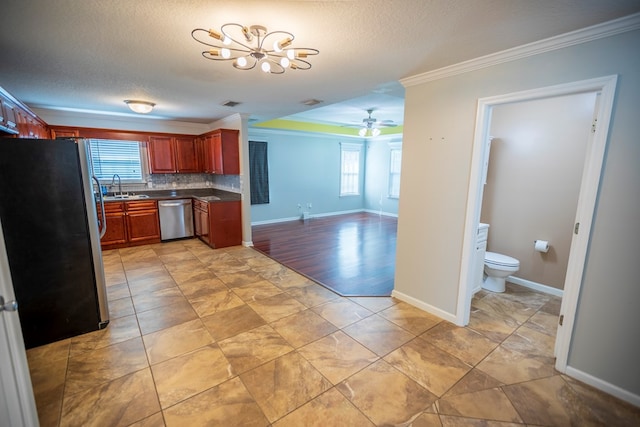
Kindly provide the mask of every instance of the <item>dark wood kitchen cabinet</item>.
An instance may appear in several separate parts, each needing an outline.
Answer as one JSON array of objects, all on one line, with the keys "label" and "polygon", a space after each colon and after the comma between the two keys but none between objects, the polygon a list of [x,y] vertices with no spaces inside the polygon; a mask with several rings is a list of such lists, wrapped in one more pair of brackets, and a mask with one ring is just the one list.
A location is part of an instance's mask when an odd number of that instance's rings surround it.
[{"label": "dark wood kitchen cabinet", "polygon": [[[101,239],[101,245],[103,249],[108,249],[114,247],[122,247],[127,243],[126,224],[126,217],[123,202],[107,202],[104,204],[105,208],[105,215],[107,228],[105,234]],[[100,206],[98,203],[98,214],[101,215]]]},{"label": "dark wood kitchen cabinet", "polygon": [[151,136],[149,139],[149,154],[151,169],[151,173],[195,173],[200,172],[196,139],[192,137]]},{"label": "dark wood kitchen cabinet", "polygon": [[0,126],[8,133],[15,134],[19,134],[18,128],[18,124],[16,108],[9,100],[4,99],[0,96]]},{"label": "dark wood kitchen cabinet", "polygon": [[104,249],[118,248],[137,245],[160,242],[160,234],[159,219],[157,203],[155,200],[146,200],[142,201],[112,202],[105,202],[105,212],[107,224],[107,230],[101,241],[101,247]]},{"label": "dark wood kitchen cabinet", "polygon": [[196,236],[213,248],[220,248],[239,245],[242,243],[241,201],[207,202],[195,199],[194,202],[194,210],[195,232]]},{"label": "dark wood kitchen cabinet", "polygon": [[160,242],[160,232],[158,206],[156,200],[148,200],[144,201],[129,201],[125,203],[128,242],[133,244],[154,243]]},{"label": "dark wood kitchen cabinet", "polygon": [[208,173],[230,175],[237,175],[240,173],[239,150],[239,131],[235,129],[219,129],[202,135],[204,158],[204,172]]},{"label": "dark wood kitchen cabinet", "polygon": [[208,202],[203,201],[194,199],[193,205],[194,213],[194,221],[195,235],[203,241],[209,245],[209,225]]}]

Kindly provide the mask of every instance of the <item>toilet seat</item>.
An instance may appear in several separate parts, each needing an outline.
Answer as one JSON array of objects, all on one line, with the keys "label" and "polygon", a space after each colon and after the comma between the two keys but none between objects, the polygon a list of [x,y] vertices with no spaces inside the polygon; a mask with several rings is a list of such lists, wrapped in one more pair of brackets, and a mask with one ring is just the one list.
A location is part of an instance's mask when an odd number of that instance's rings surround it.
[{"label": "toilet seat", "polygon": [[512,268],[519,267],[519,262],[517,259],[501,254],[487,251],[485,254],[485,264],[492,265],[499,267],[510,267]]}]

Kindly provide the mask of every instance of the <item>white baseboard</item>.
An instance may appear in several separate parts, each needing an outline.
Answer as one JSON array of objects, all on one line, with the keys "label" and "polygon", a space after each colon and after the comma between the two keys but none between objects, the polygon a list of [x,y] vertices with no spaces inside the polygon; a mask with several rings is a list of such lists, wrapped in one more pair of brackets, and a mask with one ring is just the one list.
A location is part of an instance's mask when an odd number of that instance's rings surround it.
[{"label": "white baseboard", "polygon": [[253,247],[254,245],[252,241],[242,241],[242,245],[246,247]]},{"label": "white baseboard", "polygon": [[579,370],[569,366],[567,366],[565,374],[569,376],[596,388],[602,391],[627,402],[637,407],[640,407],[640,396],[639,396],[610,383]]},{"label": "white baseboard", "polygon": [[393,290],[391,296],[398,299],[427,312],[450,322],[455,323],[456,319],[455,315],[444,311],[440,309],[415,298],[405,294],[396,290]]},{"label": "white baseboard", "polygon": [[372,214],[386,216],[398,218],[398,214],[397,213],[385,212],[378,210],[365,209],[364,211]]},{"label": "white baseboard", "polygon": [[[380,214],[380,211],[373,211],[361,209],[354,209],[356,210],[338,211],[317,214],[309,213],[307,219],[326,217],[340,215],[355,213],[366,212],[376,214]],[[271,224],[283,222],[293,221],[302,219],[302,214],[301,216],[280,218],[268,220],[251,222],[252,227],[253,226]],[[397,217],[397,214],[387,213],[382,213],[382,215],[395,216]]]},{"label": "white baseboard", "polygon": [[509,276],[506,281],[528,288],[541,292],[561,297],[563,296],[563,290],[559,289],[553,287],[513,276]]}]

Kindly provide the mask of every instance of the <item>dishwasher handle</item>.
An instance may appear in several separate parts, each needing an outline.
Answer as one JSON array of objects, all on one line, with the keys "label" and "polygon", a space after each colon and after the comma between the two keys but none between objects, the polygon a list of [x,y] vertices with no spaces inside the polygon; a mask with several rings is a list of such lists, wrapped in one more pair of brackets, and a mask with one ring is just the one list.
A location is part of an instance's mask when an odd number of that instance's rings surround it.
[{"label": "dishwasher handle", "polygon": [[191,199],[186,199],[188,200],[168,201],[159,201],[159,206],[162,207],[174,207],[181,206],[189,204],[191,204]]}]

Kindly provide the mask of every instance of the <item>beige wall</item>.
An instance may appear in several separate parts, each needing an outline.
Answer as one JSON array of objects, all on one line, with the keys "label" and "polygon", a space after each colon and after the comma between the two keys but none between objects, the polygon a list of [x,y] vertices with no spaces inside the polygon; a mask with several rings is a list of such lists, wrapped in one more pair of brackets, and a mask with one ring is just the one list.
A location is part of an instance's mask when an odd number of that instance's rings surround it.
[{"label": "beige wall", "polygon": [[455,316],[463,247],[464,224],[478,99],[615,74],[619,75],[606,155],[569,355],[568,366],[627,392],[640,396],[640,366],[637,362],[640,346],[637,329],[640,324],[638,268],[640,249],[640,57],[640,29],[605,38],[407,87],[406,94],[401,187],[398,230],[395,290],[425,305]]},{"label": "beige wall", "polygon": [[[520,270],[513,276],[563,290],[587,144],[589,139],[596,95],[592,93],[559,97],[497,106],[492,111],[490,134],[494,137],[491,146],[489,165],[482,206],[481,222],[490,224],[488,244],[488,250],[514,257],[520,261]],[[547,253],[535,252],[533,242],[537,239],[549,241],[550,249]]]}]

